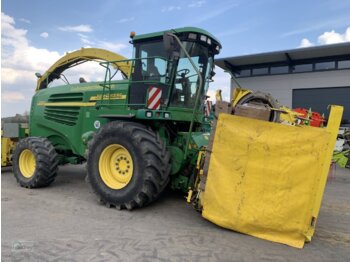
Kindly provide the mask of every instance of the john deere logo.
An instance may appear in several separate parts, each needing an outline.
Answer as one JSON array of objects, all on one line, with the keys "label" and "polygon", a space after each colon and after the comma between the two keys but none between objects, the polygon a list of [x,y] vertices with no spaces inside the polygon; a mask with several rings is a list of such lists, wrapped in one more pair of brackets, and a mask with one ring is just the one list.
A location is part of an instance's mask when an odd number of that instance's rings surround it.
[{"label": "john deere logo", "polygon": [[100,121],[96,120],[94,123],[94,125],[95,129],[99,129],[100,127]]}]

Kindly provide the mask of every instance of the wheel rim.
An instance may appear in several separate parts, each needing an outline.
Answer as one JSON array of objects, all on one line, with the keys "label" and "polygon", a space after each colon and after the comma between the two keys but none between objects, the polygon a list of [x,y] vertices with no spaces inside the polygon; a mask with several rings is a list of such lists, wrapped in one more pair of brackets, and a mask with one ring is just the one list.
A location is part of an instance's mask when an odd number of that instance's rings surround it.
[{"label": "wheel rim", "polygon": [[27,149],[26,149],[22,151],[19,158],[19,168],[23,176],[27,178],[31,178],[34,175],[36,167],[36,162],[35,157],[31,150]]},{"label": "wheel rim", "polygon": [[99,170],[100,176],[105,184],[109,187],[113,189],[119,189],[123,188],[128,185],[133,175],[133,161],[131,156],[128,150],[124,147],[119,144],[111,144],[104,149],[101,154],[99,160]]}]

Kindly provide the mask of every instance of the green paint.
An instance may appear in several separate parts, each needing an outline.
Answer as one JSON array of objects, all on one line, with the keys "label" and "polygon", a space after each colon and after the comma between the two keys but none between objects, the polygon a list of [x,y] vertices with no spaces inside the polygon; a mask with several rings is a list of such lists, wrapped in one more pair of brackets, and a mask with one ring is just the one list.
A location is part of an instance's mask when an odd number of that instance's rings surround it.
[{"label": "green paint", "polygon": [[171,188],[175,190],[180,190],[184,192],[186,192],[188,191],[188,187],[189,177],[181,175],[177,175],[179,176],[174,177],[172,181],[171,182]]},{"label": "green paint", "polygon": [[141,41],[154,38],[161,38],[165,32],[169,32],[173,33],[177,35],[181,35],[181,33],[195,33],[201,35],[209,36],[213,40],[218,43],[221,49],[221,45],[218,39],[210,33],[207,31],[199,28],[193,27],[182,27],[184,28],[179,28],[168,30],[151,33],[146,34],[136,35],[135,36],[133,39],[133,41],[138,42],[136,41]]},{"label": "green paint", "polygon": [[169,151],[171,155],[171,174],[176,174],[180,171],[183,166],[183,159],[184,153],[179,147],[175,146],[168,146],[167,148]]},{"label": "green paint", "polygon": [[336,162],[339,166],[343,168],[347,167],[348,162],[350,166],[350,150],[345,150],[347,151],[339,152],[334,152],[332,159],[332,161]]}]

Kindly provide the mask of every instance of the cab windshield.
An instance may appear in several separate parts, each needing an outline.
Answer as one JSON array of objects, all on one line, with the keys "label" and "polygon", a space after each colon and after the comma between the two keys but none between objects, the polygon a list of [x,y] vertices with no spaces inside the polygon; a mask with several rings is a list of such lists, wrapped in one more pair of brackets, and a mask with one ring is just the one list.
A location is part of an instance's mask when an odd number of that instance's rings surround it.
[{"label": "cab windshield", "polygon": [[[172,106],[179,106],[188,107],[192,108],[195,103],[196,94],[199,83],[199,77],[196,71],[190,62],[189,58],[185,55],[183,51],[181,50],[179,59],[176,66],[176,73],[175,77],[174,86],[172,93],[170,104]],[[208,70],[210,66],[209,59],[208,48],[202,45],[195,42],[188,42],[184,41],[186,42],[182,42],[194,63],[199,70],[202,75],[203,80],[203,84],[205,84],[207,77]],[[203,96],[205,91],[202,87],[203,92]]]},{"label": "cab windshield", "polygon": [[[171,57],[165,52],[163,41],[158,41],[139,43],[135,43],[135,55],[136,59],[134,63],[134,69],[131,77],[134,84],[130,94],[133,103],[144,103],[147,92],[147,86],[156,86],[162,89],[161,105],[167,107],[167,106],[193,108],[195,102],[196,94],[199,83],[199,77],[196,71],[183,51],[181,49],[178,58]],[[209,54],[208,48],[196,42],[190,41],[184,41],[182,42],[197,68],[198,68],[203,78],[203,85],[207,85],[207,78],[212,66],[212,59]],[[202,88],[204,96],[206,90]],[[135,92],[131,92],[134,88]]]}]

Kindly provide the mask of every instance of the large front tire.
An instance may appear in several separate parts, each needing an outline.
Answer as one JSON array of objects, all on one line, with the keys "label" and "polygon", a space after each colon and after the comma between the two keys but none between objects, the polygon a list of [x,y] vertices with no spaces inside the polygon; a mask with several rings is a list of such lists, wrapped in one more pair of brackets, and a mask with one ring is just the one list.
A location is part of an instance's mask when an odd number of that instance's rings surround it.
[{"label": "large front tire", "polygon": [[13,171],[16,179],[20,186],[27,188],[38,188],[47,186],[53,182],[57,174],[58,166],[57,154],[54,147],[48,139],[35,137],[29,137],[19,141],[15,149],[13,156]]},{"label": "large front tire", "polygon": [[96,194],[100,197],[101,201],[109,206],[114,206],[120,209],[126,208],[130,210],[137,207],[141,207],[150,203],[156,199],[163,190],[169,181],[170,167],[170,156],[166,149],[165,144],[155,132],[143,125],[137,123],[123,122],[109,122],[99,130],[89,144],[87,158],[87,169],[89,181]]}]

